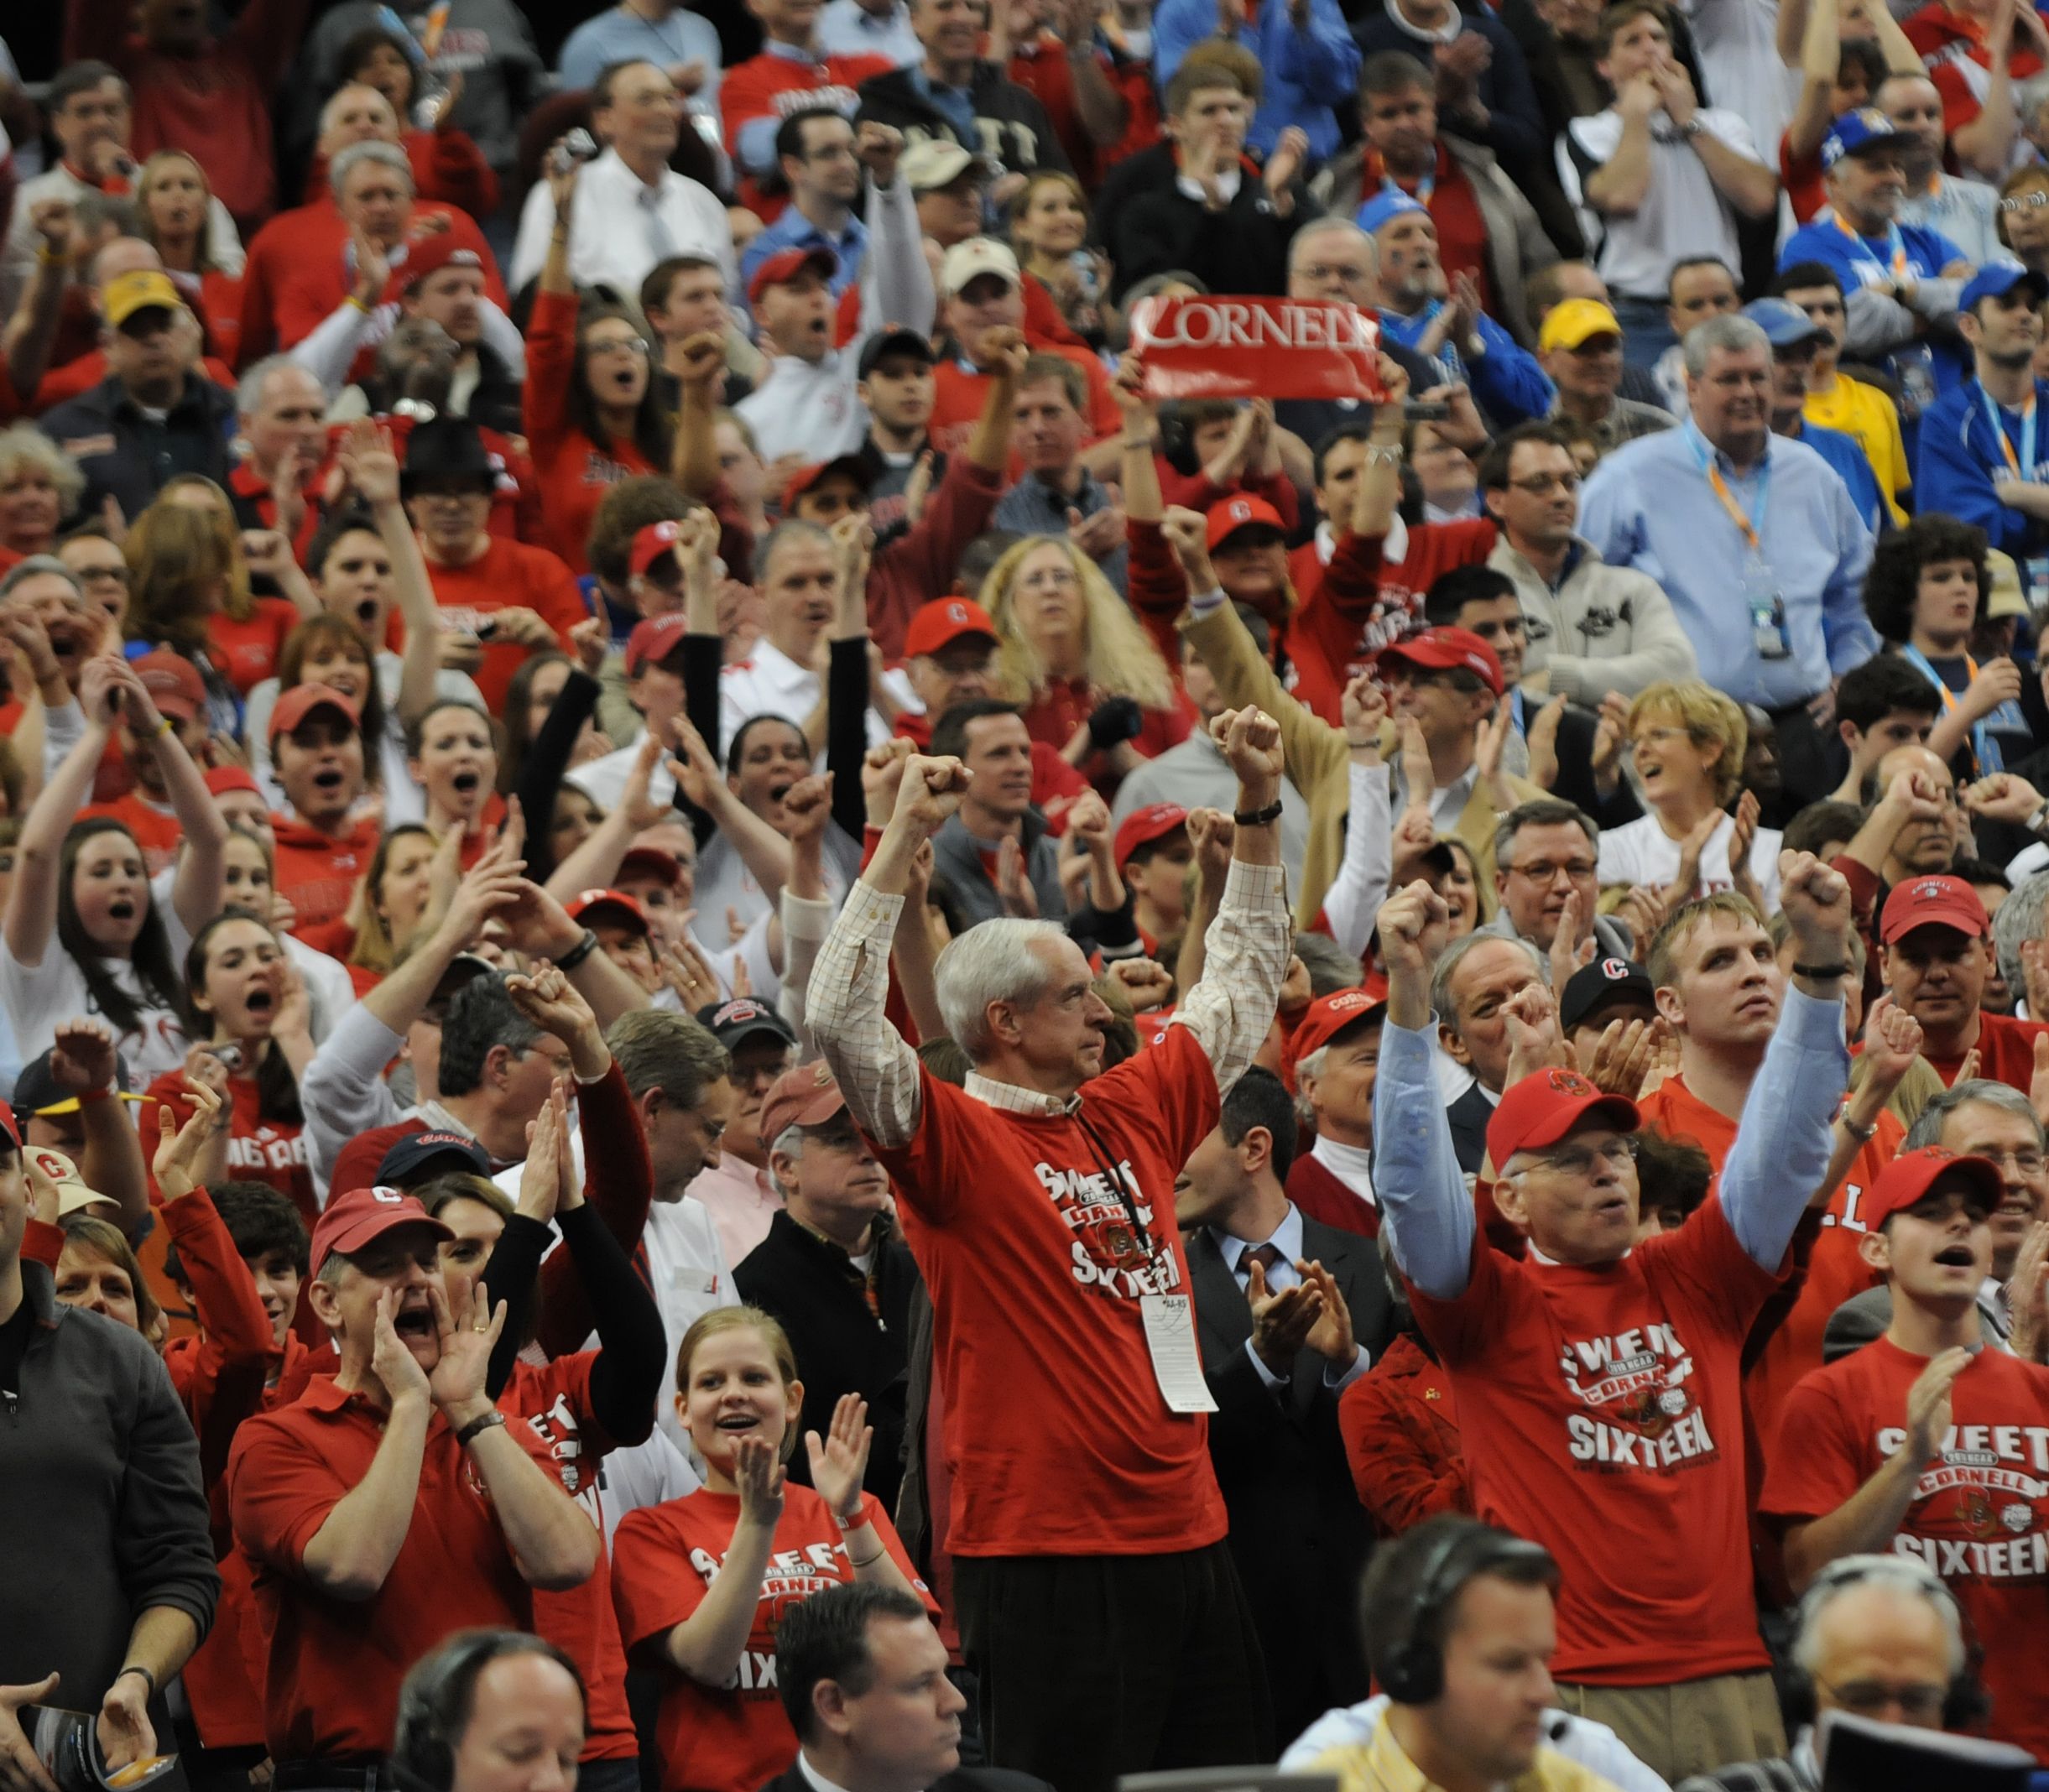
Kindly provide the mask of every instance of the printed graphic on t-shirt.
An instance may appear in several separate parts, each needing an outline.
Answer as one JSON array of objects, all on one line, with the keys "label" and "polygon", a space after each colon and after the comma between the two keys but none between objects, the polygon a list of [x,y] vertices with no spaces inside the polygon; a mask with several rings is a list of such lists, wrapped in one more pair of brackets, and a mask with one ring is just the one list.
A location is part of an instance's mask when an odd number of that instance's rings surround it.
[{"label": "printed graphic on t-shirt", "polygon": [[295,1130],[287,1134],[268,1124],[260,1125],[253,1134],[232,1133],[228,1141],[228,1164],[231,1170],[261,1176],[268,1173],[310,1167],[310,1145],[303,1133]]},{"label": "printed graphic on t-shirt", "polygon": [[[1939,1456],[1923,1472],[1894,1545],[1896,1553],[1918,1557],[1947,1581],[2041,1579],[2049,1576],[2049,1426],[1968,1425],[1948,1429]],[[1889,1459],[1902,1447],[1906,1435],[1902,1428],[1887,1427],[1877,1433],[1878,1450]]]},{"label": "printed graphic on t-shirt", "polygon": [[1719,1449],[1694,1398],[1692,1356],[1668,1322],[1658,1321],[1619,1335],[1568,1341],[1558,1362],[1568,1393],[1595,1414],[1572,1411],[1567,1419],[1572,1459],[1603,1472],[1636,1469],[1658,1472],[1715,1460]]},{"label": "printed graphic on t-shirt", "polygon": [[558,1393],[552,1405],[542,1413],[524,1414],[529,1424],[548,1450],[554,1466],[566,1491],[577,1499],[594,1524],[602,1524],[597,1480],[587,1473],[581,1462],[583,1448],[578,1421],[566,1393]]},{"label": "printed graphic on t-shirt", "polygon": [[[734,1671],[723,1684],[722,1690],[761,1698],[778,1698],[777,1659],[773,1642],[783,1616],[804,1601],[852,1579],[843,1545],[815,1543],[798,1548],[779,1550],[770,1555],[765,1568],[753,1625]],[[690,1560],[709,1587],[720,1571],[723,1560],[702,1546],[691,1549]]]},{"label": "printed graphic on t-shirt", "polygon": [[1129,1159],[1117,1165],[1117,1175],[1129,1190],[1144,1237],[1135,1227],[1114,1179],[1100,1169],[1057,1169],[1042,1161],[1034,1170],[1071,1233],[1072,1274],[1078,1284],[1113,1298],[1134,1300],[1145,1295],[1171,1293],[1181,1286],[1180,1267],[1168,1242],[1155,1234],[1152,1208],[1144,1202]]}]

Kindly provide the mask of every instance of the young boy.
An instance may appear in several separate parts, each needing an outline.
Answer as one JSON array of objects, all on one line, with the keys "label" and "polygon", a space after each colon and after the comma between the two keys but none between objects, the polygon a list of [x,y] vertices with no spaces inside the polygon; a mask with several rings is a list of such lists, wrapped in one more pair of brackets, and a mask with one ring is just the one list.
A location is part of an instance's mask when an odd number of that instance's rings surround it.
[{"label": "young boy", "polygon": [[1171,803],[1156,803],[1132,812],[1118,826],[1113,840],[1113,854],[1120,876],[1134,899],[1134,915],[1146,956],[1157,956],[1160,940],[1177,935],[1185,925],[1184,883],[1194,852],[1186,828],[1187,810]]}]

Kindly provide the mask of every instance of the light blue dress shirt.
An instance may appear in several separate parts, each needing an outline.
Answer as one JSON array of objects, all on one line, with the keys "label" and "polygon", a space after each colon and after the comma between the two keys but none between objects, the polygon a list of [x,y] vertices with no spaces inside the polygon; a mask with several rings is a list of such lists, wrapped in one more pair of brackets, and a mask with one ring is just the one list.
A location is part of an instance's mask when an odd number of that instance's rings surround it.
[{"label": "light blue dress shirt", "polygon": [[849,214],[845,231],[837,240],[804,216],[794,205],[787,206],[774,221],[759,233],[743,253],[740,263],[742,289],[750,286],[754,272],[770,256],[785,249],[823,247],[836,254],[839,266],[829,285],[837,300],[856,281],[869,242],[869,232],[860,219]]},{"label": "light blue dress shirt", "polygon": [[[1880,643],[1861,606],[1861,587],[1874,540],[1841,477],[1814,450],[1799,442],[1770,435],[1763,466],[1739,478],[1728,456],[1711,448],[1690,418],[1682,426],[1642,438],[1609,454],[1597,466],[1582,492],[1579,531],[1611,565],[1631,565],[1663,587],[1698,658],[1700,678],[1737,700],[1776,711],[1811,698],[1879,651]],[[1763,658],[1744,598],[1749,545],[1706,475],[1704,456],[1712,456],[1735,500],[1755,523],[1762,503],[1761,555],[1784,602],[1786,656]]]},{"label": "light blue dress shirt", "polygon": [[889,13],[879,18],[866,10],[857,0],[830,0],[819,14],[816,34],[820,49],[829,55],[878,55],[886,56],[901,68],[921,63],[925,51],[910,23],[910,9],[905,0],[895,0]]},{"label": "light blue dress shirt", "polygon": [[[1284,1219],[1265,1241],[1247,1241],[1233,1236],[1215,1227],[1208,1227],[1210,1237],[1241,1289],[1249,1284],[1250,1266],[1244,1262],[1246,1253],[1262,1242],[1272,1244],[1283,1259],[1267,1271],[1267,1287],[1273,1294],[1298,1286],[1302,1279],[1294,1265],[1303,1255],[1303,1221],[1300,1211],[1290,1202]],[[1353,1364],[1342,1373],[1327,1362],[1324,1369],[1324,1383],[1334,1390],[1341,1390],[1365,1373],[1371,1359],[1363,1347],[1357,1347]],[[1259,1355],[1249,1339],[1244,1351],[1262,1380],[1269,1388],[1278,1389],[1289,1386],[1289,1378],[1276,1375]]]},{"label": "light blue dress shirt", "polygon": [[564,88],[589,88],[604,67],[627,60],[644,60],[665,69],[691,61],[702,61],[706,70],[704,84],[688,99],[691,111],[716,117],[722,63],[721,43],[716,28],[701,15],[679,7],[665,19],[652,22],[615,6],[579,25],[565,43],[557,65]]}]

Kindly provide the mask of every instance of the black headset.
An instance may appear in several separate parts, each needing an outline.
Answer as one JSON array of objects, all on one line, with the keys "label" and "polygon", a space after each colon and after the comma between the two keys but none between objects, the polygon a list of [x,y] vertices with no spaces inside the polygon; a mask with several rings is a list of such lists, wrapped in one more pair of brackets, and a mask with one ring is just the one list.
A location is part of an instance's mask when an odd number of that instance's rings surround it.
[{"label": "black headset", "polygon": [[491,1662],[507,1656],[530,1654],[545,1656],[567,1669],[582,1694],[583,1677],[573,1661],[556,1645],[525,1633],[506,1629],[478,1629],[456,1633],[408,1673],[400,1690],[390,1767],[404,1792],[449,1792],[454,1779],[456,1753],[472,1706],[477,1681]]},{"label": "black headset", "polygon": [[[1963,1644],[1964,1664],[1948,1682],[1941,1716],[1942,1728],[1951,1732],[1968,1732],[1982,1726],[1990,1715],[1993,1701],[1980,1676],[1985,1653],[1968,1615],[1942,1579],[1917,1557],[1895,1554],[1844,1555],[1824,1565],[1809,1585],[1797,1607],[1795,1639],[1806,1633],[1823,1606],[1839,1591],[1861,1582],[1899,1576],[1912,1582],[1915,1589],[1951,1619]],[[1818,1708],[1812,1676],[1795,1659],[1789,1661],[1781,1690],[1781,1701],[1789,1729],[1815,1722]]]},{"label": "black headset", "polygon": [[1421,1574],[1412,1602],[1407,1636],[1390,1647],[1376,1669],[1381,1687],[1395,1702],[1407,1706],[1426,1706],[1438,1698],[1445,1687],[1442,1639],[1438,1633],[1442,1616],[1467,1583],[1477,1576],[1519,1564],[1537,1565],[1555,1574],[1554,1560],[1543,1546],[1482,1524],[1470,1524],[1457,1526],[1435,1546]]}]

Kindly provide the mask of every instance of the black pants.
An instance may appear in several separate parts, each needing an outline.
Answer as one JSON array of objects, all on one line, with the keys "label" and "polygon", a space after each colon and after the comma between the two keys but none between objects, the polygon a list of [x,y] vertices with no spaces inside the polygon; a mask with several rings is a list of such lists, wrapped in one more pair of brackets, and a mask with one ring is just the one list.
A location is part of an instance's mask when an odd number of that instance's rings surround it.
[{"label": "black pants", "polygon": [[1270,1762],[1275,1753],[1270,1702],[1256,1632],[1228,1548],[1222,1542],[1198,1550],[1140,1556],[955,1558],[956,1609],[967,1663],[978,1675],[983,1742],[991,1765],[1034,1774],[1066,1792],[1109,1792],[1121,1774]]}]

